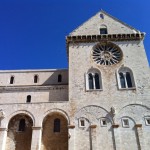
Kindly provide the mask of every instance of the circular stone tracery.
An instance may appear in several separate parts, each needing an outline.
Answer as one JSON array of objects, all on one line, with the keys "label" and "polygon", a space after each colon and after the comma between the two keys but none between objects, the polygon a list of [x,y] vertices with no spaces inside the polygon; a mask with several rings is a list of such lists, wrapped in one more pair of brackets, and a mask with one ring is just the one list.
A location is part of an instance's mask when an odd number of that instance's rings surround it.
[{"label": "circular stone tracery", "polygon": [[93,47],[92,52],[92,57],[95,62],[100,65],[110,65],[117,64],[122,58],[122,52],[119,47],[112,43],[103,43],[101,44],[97,44],[97,45]]}]

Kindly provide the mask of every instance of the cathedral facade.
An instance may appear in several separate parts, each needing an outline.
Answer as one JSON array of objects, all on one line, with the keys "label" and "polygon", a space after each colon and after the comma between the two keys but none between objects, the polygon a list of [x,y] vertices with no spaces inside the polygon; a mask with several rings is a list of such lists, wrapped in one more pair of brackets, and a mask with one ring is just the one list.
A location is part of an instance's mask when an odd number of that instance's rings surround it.
[{"label": "cathedral facade", "polygon": [[69,67],[68,69],[30,70],[22,70],[0,71],[0,150],[130,150],[149,150],[150,140],[150,70],[143,43],[145,34],[113,17],[104,11],[100,11],[72,32],[66,38],[66,43]]}]

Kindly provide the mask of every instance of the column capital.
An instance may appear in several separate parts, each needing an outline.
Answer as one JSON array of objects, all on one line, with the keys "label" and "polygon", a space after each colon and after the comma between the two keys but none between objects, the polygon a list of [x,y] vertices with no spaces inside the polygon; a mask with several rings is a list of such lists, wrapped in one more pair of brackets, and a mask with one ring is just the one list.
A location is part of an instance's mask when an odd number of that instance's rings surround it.
[{"label": "column capital", "polygon": [[8,129],[6,128],[0,128],[0,131],[8,131]]},{"label": "column capital", "polygon": [[74,129],[75,127],[75,125],[68,125],[69,130],[70,129]]},{"label": "column capital", "polygon": [[141,128],[142,126],[142,124],[135,124],[136,129],[137,128]]},{"label": "column capital", "polygon": [[37,127],[33,126],[32,129],[33,130],[41,130],[43,128],[41,127]]},{"label": "column capital", "polygon": [[90,128],[96,128],[98,126],[96,125],[90,125]]},{"label": "column capital", "polygon": [[118,128],[120,126],[117,124],[113,124],[112,127],[114,128]]}]

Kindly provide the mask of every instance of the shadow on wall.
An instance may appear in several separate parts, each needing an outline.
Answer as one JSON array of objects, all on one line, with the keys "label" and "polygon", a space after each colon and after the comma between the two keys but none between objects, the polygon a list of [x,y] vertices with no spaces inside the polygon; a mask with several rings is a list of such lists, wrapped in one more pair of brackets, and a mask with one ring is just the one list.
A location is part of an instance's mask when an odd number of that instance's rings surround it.
[{"label": "shadow on wall", "polygon": [[46,85],[44,86],[49,85],[68,85],[68,71],[66,70],[64,71],[57,71],[51,74],[50,77],[41,85]]}]

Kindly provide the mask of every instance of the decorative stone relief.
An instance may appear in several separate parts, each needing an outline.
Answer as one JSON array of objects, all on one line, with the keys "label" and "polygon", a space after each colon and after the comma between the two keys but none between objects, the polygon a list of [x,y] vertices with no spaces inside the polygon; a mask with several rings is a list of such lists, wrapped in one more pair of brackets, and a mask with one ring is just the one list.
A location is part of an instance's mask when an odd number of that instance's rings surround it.
[{"label": "decorative stone relief", "polygon": [[1,108],[0,113],[0,118],[4,118],[5,116],[5,114],[3,110]]}]

